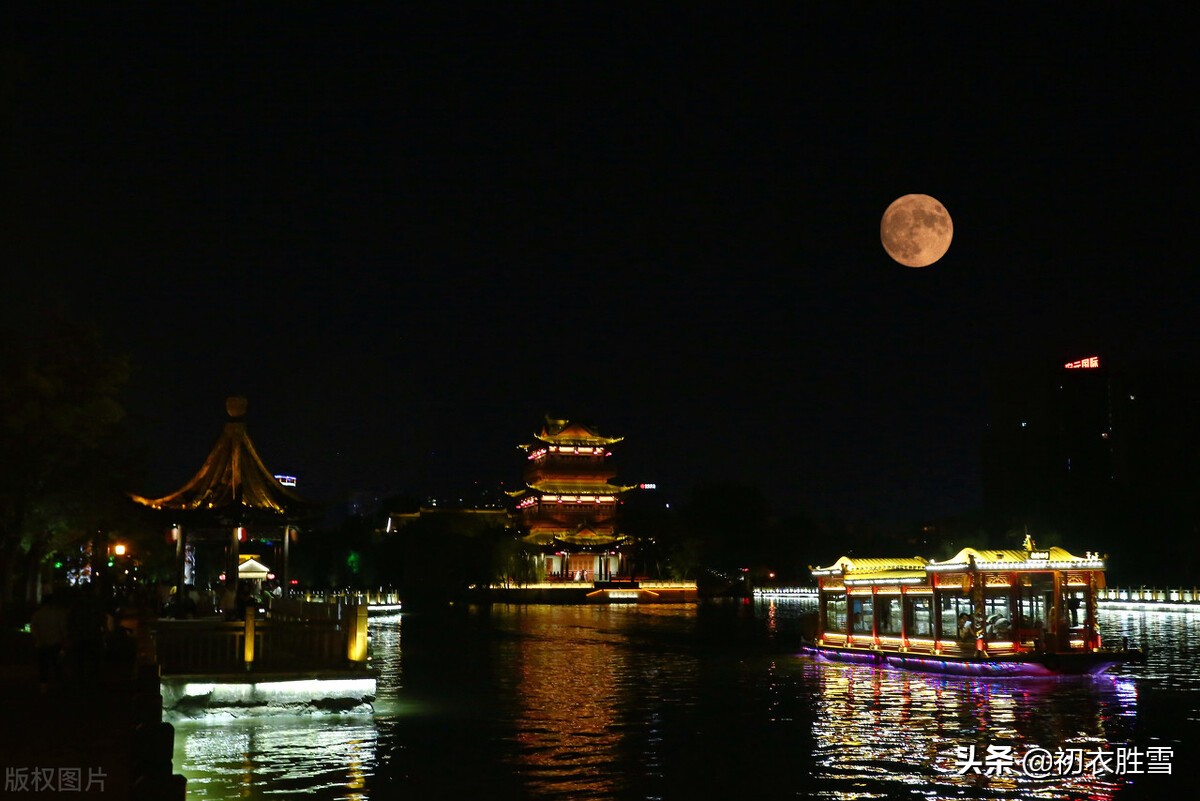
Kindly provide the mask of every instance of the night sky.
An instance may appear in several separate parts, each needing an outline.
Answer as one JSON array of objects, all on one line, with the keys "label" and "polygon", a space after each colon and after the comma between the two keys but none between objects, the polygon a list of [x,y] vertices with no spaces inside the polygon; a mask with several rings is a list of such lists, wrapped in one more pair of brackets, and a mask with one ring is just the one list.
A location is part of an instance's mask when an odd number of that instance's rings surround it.
[{"label": "night sky", "polygon": [[[65,312],[96,323],[134,365],[127,404],[149,451],[149,494],[174,490],[196,470],[221,429],[225,395],[248,395],[250,432],[270,469],[299,475],[301,491],[327,498],[360,488],[386,492],[520,483],[520,452],[545,413],[593,421],[602,431],[628,437],[616,454],[624,481],[652,481],[680,500],[698,483],[726,478],[760,486],[779,510],[866,518],[935,517],[979,506],[979,444],[987,419],[987,373],[998,362],[1052,363],[1099,353],[1110,362],[1196,357],[1194,47],[1168,6],[998,6],[844,4],[824,16],[795,4],[617,10],[605,4],[469,7],[436,18],[411,9],[351,10],[342,4],[117,6],[71,10],[39,3],[4,13],[3,155],[5,314]],[[933,194],[953,216],[956,237],[944,260],[919,271],[893,263],[879,245],[879,217],[896,196]]]}]

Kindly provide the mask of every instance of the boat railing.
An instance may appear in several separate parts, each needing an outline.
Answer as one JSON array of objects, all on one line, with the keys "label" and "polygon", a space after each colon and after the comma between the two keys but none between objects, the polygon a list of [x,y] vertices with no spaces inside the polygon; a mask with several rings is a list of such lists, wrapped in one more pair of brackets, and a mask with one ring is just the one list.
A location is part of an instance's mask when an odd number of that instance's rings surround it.
[{"label": "boat railing", "polygon": [[[1200,588],[1148,588],[1143,586],[1138,588],[1126,587],[1109,588],[1097,590],[1096,597],[1099,602],[1108,602],[1200,604]],[[755,588],[754,593],[755,597],[817,597],[819,590],[814,587],[777,587],[775,588]]]}]

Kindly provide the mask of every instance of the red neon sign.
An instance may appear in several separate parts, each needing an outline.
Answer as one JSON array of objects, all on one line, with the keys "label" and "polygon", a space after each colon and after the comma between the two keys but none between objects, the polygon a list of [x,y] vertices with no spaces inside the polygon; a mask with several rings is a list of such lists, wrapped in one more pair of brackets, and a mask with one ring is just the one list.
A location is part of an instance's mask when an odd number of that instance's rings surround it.
[{"label": "red neon sign", "polygon": [[1067,369],[1095,369],[1100,367],[1099,359],[1098,355],[1067,363],[1063,366]]}]

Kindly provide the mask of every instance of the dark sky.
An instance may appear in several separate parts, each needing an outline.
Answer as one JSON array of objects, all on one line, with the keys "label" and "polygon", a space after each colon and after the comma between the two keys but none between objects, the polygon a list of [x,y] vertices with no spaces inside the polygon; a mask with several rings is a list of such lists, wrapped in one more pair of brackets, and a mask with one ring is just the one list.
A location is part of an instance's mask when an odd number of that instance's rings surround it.
[{"label": "dark sky", "polygon": [[[1049,9],[1043,4],[996,7],[848,4],[822,16],[800,3],[700,10],[685,4],[621,11],[605,4],[465,8],[438,18],[409,9],[353,10],[342,4],[117,6],[71,10],[39,4],[6,12],[4,154],[6,313],[62,309],[98,324],[135,365],[128,403],[150,447],[152,492],[173,490],[196,469],[221,428],[226,394],[249,396],[251,433],[272,470],[297,473],[310,493],[520,481],[518,452],[545,413],[585,418],[626,439],[618,454],[624,480],[653,481],[680,497],[702,480],[728,477],[759,485],[781,508],[864,517],[936,516],[977,506],[988,369],[1002,360],[1054,361],[1099,353],[1112,360],[1195,355],[1195,59],[1184,21],[1154,7]],[[895,265],[879,246],[879,217],[893,198],[912,192],[935,195],[954,217],[955,239],[945,259],[921,271]]]}]

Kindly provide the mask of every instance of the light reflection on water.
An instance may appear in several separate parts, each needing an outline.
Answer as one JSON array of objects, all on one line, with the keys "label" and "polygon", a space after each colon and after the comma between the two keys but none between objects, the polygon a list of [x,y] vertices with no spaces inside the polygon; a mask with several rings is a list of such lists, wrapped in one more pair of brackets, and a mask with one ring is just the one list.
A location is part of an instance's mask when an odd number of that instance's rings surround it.
[{"label": "light reflection on water", "polygon": [[318,723],[303,717],[246,719],[208,723],[193,721],[176,724],[175,768],[188,778],[188,799],[289,798],[303,795],[360,801],[368,798],[366,783],[376,753],[377,729],[369,715],[326,719]]},{"label": "light reflection on water", "polygon": [[[399,617],[371,623],[373,662],[380,675],[375,717],[267,718],[177,725],[175,766],[189,778],[189,799],[278,798],[393,799],[423,794],[439,797],[640,799],[721,796],[857,798],[1125,798],[1115,777],[1075,776],[1036,780],[1010,773],[1005,776],[954,776],[955,747],[1009,745],[1015,750],[1172,744],[1176,770],[1194,761],[1200,692],[1200,668],[1192,658],[1200,642],[1200,615],[1102,611],[1102,633],[1108,643],[1124,638],[1152,645],[1148,661],[1099,680],[992,680],[934,675],[828,662],[795,655],[803,600],[748,605],[680,606],[508,606]],[[1143,787],[1153,790],[1159,777],[1147,777]]]},{"label": "light reflection on water", "polygon": [[896,795],[901,788],[923,789],[925,798],[956,798],[966,790],[978,795],[1057,798],[1085,792],[1089,798],[1110,798],[1119,787],[1116,782],[1090,777],[1068,777],[1033,782],[1012,771],[999,776],[959,775],[955,748],[975,745],[980,759],[991,745],[1010,747],[1017,756],[1033,747],[1089,749],[1132,741],[1130,725],[1121,723],[1122,715],[1133,708],[1111,687],[1085,680],[1043,681],[1006,681],[951,677],[805,659],[805,683],[814,687],[818,702],[814,730],[817,741],[814,755],[818,777],[837,798],[865,798]]}]

